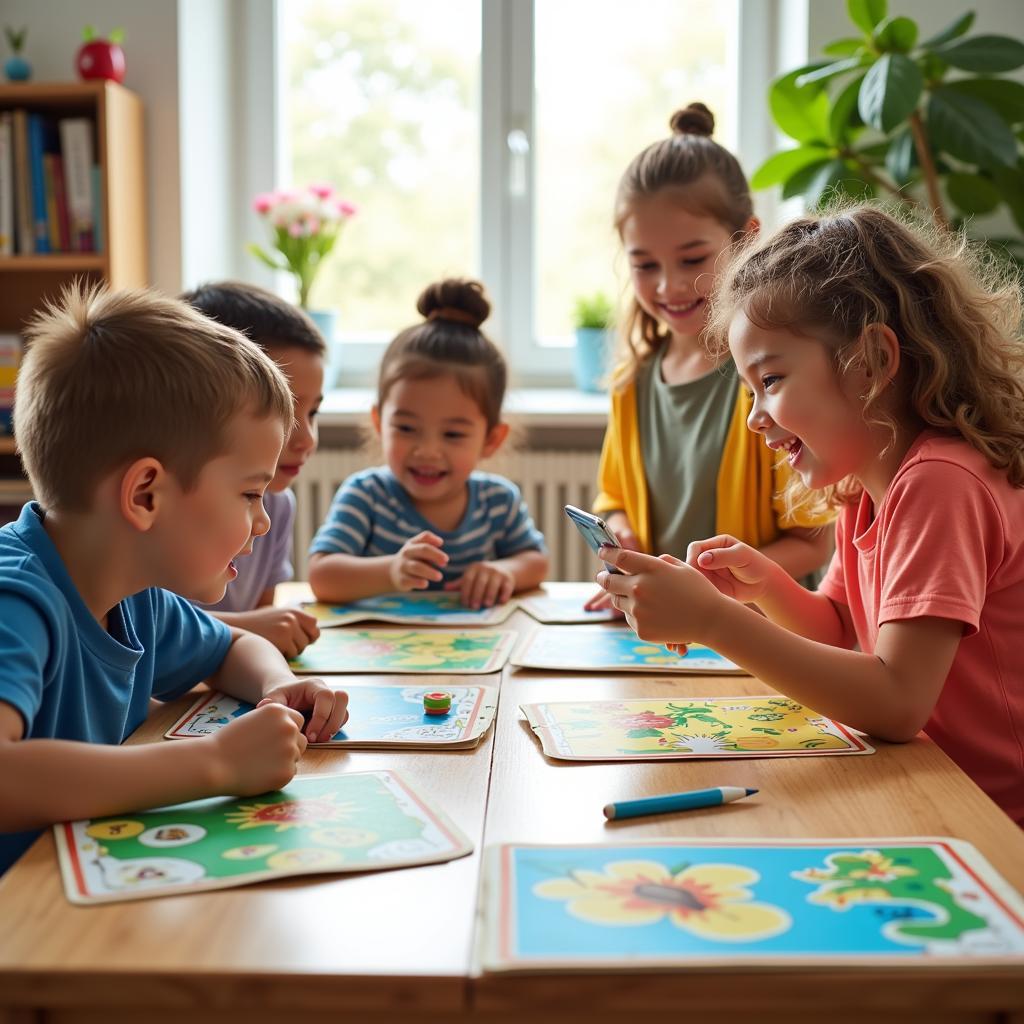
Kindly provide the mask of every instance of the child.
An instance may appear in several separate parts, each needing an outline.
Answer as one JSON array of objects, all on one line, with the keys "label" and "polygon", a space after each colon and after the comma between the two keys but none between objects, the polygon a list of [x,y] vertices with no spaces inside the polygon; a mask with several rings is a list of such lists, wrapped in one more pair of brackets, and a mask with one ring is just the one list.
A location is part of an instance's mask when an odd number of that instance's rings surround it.
[{"label": "child", "polygon": [[[235,563],[269,527],[261,496],[273,476],[294,408],[286,380],[269,358],[239,333],[214,323],[178,301],[147,293],[70,290],[32,322],[15,394],[15,428],[24,464],[38,501],[26,504],[17,522],[0,529],[0,872],[6,869],[35,836],[29,831],[57,821],[112,814],[221,794],[250,795],[281,787],[291,779],[307,741],[336,732],[344,720],[347,698],[317,679],[296,680],[280,653],[267,640],[220,623],[182,598],[216,603],[236,573]],[[117,747],[146,717],[151,696],[170,701],[206,678],[218,689],[261,706],[212,737],[175,743]],[[312,712],[303,737],[302,710]]]},{"label": "child", "polygon": [[497,452],[510,429],[500,418],[508,371],[500,351],[479,329],[491,309],[479,282],[450,279],[429,286],[418,299],[417,308],[426,320],[399,333],[383,355],[372,419],[387,465],[352,475],[337,491],[328,517],[311,544],[310,583],[319,600],[345,602],[386,592],[437,589],[459,592],[462,603],[474,609],[506,602],[513,593],[540,585],[548,565],[542,534],[537,531],[515,485],[501,477],[474,471],[479,461]]},{"label": "child", "polygon": [[[835,558],[817,593],[802,590],[776,563],[731,536],[719,536],[690,545],[686,563],[605,549],[601,555],[631,575],[598,577],[642,638],[674,644],[705,642],[773,687],[821,712],[884,739],[907,742],[922,728],[1017,822],[1024,825],[1024,618],[1024,376],[1020,284],[985,281],[962,239],[915,230],[876,208],[867,207],[796,221],[740,257],[723,282],[714,320],[754,398],[748,425],[774,450],[785,451],[796,476],[794,500],[814,488],[822,504],[840,507]],[[767,618],[744,605],[754,601]]]},{"label": "child", "polygon": [[325,345],[315,325],[299,308],[262,289],[235,281],[205,285],[181,297],[193,307],[222,324],[242,332],[262,347],[288,377],[295,405],[295,420],[263,501],[272,524],[267,536],[254,539],[253,554],[240,564],[238,577],[232,582],[222,600],[206,609],[231,626],[240,627],[269,639],[287,658],[295,657],[320,635],[315,617],[299,609],[273,606],[275,585],[292,578],[292,534],[296,500],[290,486],[318,445],[318,435],[316,419],[322,399]]},{"label": "child", "polygon": [[[750,405],[727,352],[710,354],[701,341],[718,264],[733,243],[758,230],[748,185],[736,158],[710,138],[715,120],[706,106],[695,102],[671,117],[672,137],[649,146],[633,159],[620,181],[615,204],[615,223],[629,260],[634,296],[623,326],[624,359],[616,371],[610,416],[601,456],[596,507],[625,548],[650,552],[684,552],[689,541],[715,533],[730,533],[760,549],[794,577],[808,575],[828,559],[832,531],[819,529],[828,519],[786,514],[778,496],[786,477],[772,454],[744,428]],[[588,601],[587,608],[605,607],[608,602],[603,594]]]}]

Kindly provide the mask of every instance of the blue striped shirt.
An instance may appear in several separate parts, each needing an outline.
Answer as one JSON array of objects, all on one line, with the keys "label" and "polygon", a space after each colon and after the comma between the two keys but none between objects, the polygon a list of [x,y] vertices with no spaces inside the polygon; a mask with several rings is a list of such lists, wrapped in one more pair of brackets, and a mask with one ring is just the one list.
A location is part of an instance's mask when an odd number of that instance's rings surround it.
[{"label": "blue striped shirt", "polygon": [[442,571],[444,580],[430,583],[430,589],[440,589],[446,582],[457,579],[474,563],[504,558],[526,550],[545,550],[543,535],[536,528],[516,485],[501,476],[474,471],[467,480],[468,502],[462,521],[452,532],[439,530],[418,512],[406,492],[389,468],[381,466],[351,475],[336,492],[327,519],[313,540],[309,553],[340,553],[358,556],[394,555],[411,538],[426,529],[440,536],[449,561]]}]

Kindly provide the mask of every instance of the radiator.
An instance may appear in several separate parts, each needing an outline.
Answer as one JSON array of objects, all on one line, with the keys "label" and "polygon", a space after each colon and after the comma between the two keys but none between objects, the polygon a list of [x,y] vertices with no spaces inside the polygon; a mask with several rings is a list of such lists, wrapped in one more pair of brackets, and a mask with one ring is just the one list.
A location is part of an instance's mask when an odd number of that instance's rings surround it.
[{"label": "radiator", "polygon": [[[552,451],[525,449],[491,459],[480,468],[506,476],[519,486],[537,527],[545,536],[551,559],[549,579],[584,580],[592,579],[599,567],[596,559],[561,509],[567,503],[589,510],[594,499],[599,457],[595,451]],[[334,493],[344,479],[371,464],[365,450],[321,450],[310,459],[294,486],[297,502],[294,536],[295,570],[297,579],[306,579],[308,547],[319,526],[325,519]]]}]

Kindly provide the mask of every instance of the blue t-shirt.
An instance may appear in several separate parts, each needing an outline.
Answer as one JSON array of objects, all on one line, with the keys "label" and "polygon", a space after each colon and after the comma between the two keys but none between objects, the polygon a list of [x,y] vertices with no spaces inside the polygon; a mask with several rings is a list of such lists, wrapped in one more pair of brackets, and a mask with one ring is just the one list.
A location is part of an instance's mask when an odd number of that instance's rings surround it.
[{"label": "blue t-shirt", "polygon": [[327,519],[313,540],[309,553],[340,553],[359,556],[394,555],[410,538],[427,529],[441,537],[450,562],[442,569],[443,580],[429,583],[429,589],[441,589],[446,582],[457,579],[474,563],[504,558],[526,550],[545,550],[544,537],[536,528],[515,484],[497,475],[475,472],[467,480],[468,502],[462,521],[453,531],[441,531],[424,518],[412,504],[407,493],[388,467],[376,467],[354,474],[343,483],[335,495]]},{"label": "blue t-shirt", "polygon": [[[150,696],[170,701],[219,669],[230,644],[231,630],[184,599],[161,589],[147,589],[125,599],[110,611],[106,631],[89,611],[43,525],[41,508],[34,502],[25,505],[17,522],[0,528],[0,700],[16,708],[24,722],[24,740],[47,738],[119,745],[147,716]],[[0,874],[7,869],[39,833],[38,831],[0,834]]]}]

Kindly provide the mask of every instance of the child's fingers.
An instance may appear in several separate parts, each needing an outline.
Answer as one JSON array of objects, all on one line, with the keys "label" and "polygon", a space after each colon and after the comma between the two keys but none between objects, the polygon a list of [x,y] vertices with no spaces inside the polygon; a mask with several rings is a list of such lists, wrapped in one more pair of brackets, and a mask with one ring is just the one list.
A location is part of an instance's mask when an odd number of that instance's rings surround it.
[{"label": "child's fingers", "polygon": [[433,546],[435,548],[439,548],[443,547],[443,539],[437,535],[430,531],[423,531],[411,538],[408,543],[413,544],[425,544]]},{"label": "child's fingers", "polygon": [[670,554],[665,553],[658,556],[659,560],[663,561],[671,565],[680,566],[685,564],[685,562]]},{"label": "child's fingers", "polygon": [[484,582],[481,600],[484,607],[491,607],[497,602],[502,590],[503,585],[507,582],[507,577],[499,573],[495,572],[485,577]]},{"label": "child's fingers", "polygon": [[514,580],[504,577],[500,588],[496,603],[501,604],[506,604],[512,597],[515,589]]},{"label": "child's fingers", "polygon": [[444,584],[442,589],[449,592],[453,591],[460,590],[463,584],[464,576],[457,579],[451,580]]},{"label": "child's fingers", "polygon": [[440,570],[422,561],[414,560],[409,560],[403,567],[403,573],[413,579],[419,579],[429,581],[438,582],[443,579],[443,575]]},{"label": "child's fingers", "polygon": [[[309,720],[305,730],[305,735],[310,743],[315,743],[324,731],[333,710],[335,701],[335,693],[327,688],[321,688],[315,694]],[[334,733],[326,735],[328,737]]]},{"label": "child's fingers", "polygon": [[599,591],[588,599],[583,606],[584,611],[595,611],[604,610],[611,607],[610,595],[603,590]]},{"label": "child's fingers", "polygon": [[320,634],[319,626],[316,617],[306,612],[296,612],[297,620],[304,633],[308,638],[309,642],[316,640]]},{"label": "child's fingers", "polygon": [[692,566],[696,566],[700,555],[705,552],[735,546],[741,543],[730,535],[717,535],[710,538],[691,542],[687,547],[686,562]]},{"label": "child's fingers", "polygon": [[413,544],[406,547],[405,554],[407,558],[440,567],[446,565],[450,557],[443,551],[427,544]]}]

